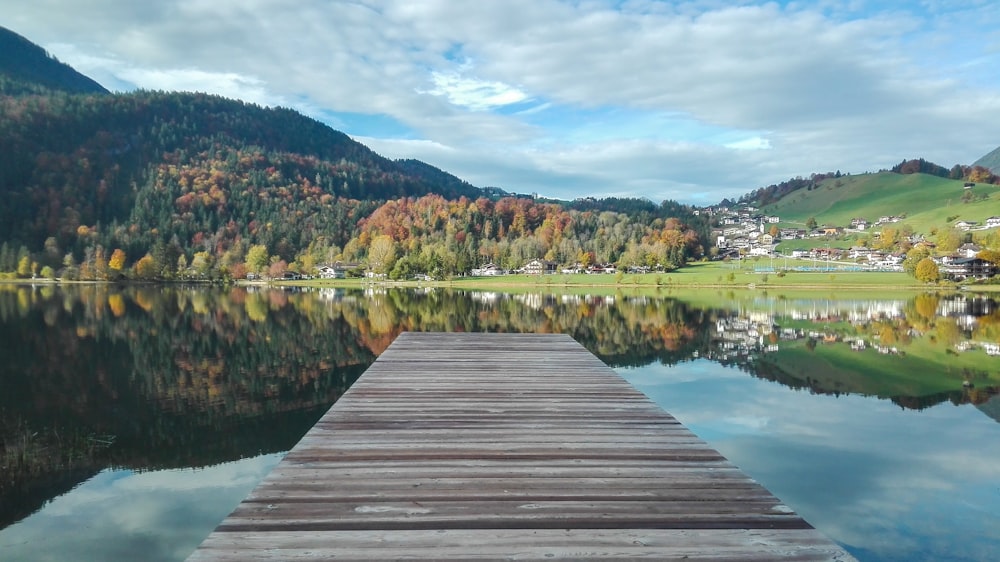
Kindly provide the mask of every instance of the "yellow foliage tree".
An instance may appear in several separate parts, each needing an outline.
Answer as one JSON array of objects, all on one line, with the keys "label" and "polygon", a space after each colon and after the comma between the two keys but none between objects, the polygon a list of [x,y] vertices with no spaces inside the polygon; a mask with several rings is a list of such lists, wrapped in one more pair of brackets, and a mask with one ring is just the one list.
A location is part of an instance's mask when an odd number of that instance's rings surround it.
[{"label": "yellow foliage tree", "polygon": [[124,268],[126,260],[126,254],[122,249],[116,248],[113,252],[108,263],[108,269],[119,272]]},{"label": "yellow foliage tree", "polygon": [[19,260],[17,267],[16,273],[18,277],[25,278],[29,277],[31,274],[31,259],[26,255]]},{"label": "yellow foliage tree", "polygon": [[925,282],[936,282],[940,276],[939,268],[935,262],[929,258],[923,258],[917,265],[915,272],[915,276],[917,280]]}]

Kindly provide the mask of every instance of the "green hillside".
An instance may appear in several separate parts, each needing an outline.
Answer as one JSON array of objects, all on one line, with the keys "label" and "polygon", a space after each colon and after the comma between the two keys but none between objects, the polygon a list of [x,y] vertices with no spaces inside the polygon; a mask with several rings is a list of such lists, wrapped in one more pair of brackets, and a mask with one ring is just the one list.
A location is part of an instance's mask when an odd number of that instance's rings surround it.
[{"label": "green hillside", "polygon": [[[877,173],[826,179],[810,190],[802,189],[792,192],[773,204],[765,206],[762,210],[766,214],[780,216],[783,225],[802,226],[813,216],[819,225],[848,226],[852,218],[865,218],[872,223],[883,216],[904,216],[904,222],[918,232],[927,232],[933,228],[941,228],[958,220],[981,221],[1000,212],[1000,186],[979,184],[966,191],[962,180],[952,180],[924,174],[898,174],[890,172]],[[963,202],[963,198],[973,198],[972,202]]]}]

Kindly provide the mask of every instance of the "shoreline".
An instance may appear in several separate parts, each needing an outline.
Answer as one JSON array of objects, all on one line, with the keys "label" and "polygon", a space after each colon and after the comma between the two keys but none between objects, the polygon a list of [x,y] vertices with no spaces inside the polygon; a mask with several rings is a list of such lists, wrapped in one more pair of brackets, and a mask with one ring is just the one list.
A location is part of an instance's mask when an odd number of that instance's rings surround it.
[{"label": "shoreline", "polygon": [[[759,278],[725,282],[708,280],[682,279],[692,274],[685,271],[676,271],[669,274],[631,274],[618,278],[609,274],[606,280],[594,279],[594,275],[577,274],[531,275],[518,274],[492,277],[464,277],[435,281],[369,279],[365,278],[289,280],[235,280],[227,283],[234,286],[335,288],[400,288],[409,289],[446,288],[493,291],[559,290],[568,291],[584,289],[613,290],[618,291],[630,289],[654,290],[658,292],[674,290],[699,290],[784,291],[791,290],[814,291],[901,291],[926,292],[1000,293],[1000,283],[988,284],[922,284],[903,274],[898,274],[904,282],[886,282],[885,275],[861,282],[856,278],[868,275],[880,275],[869,273],[831,273],[828,280],[781,278],[779,282],[761,279],[759,273],[743,272]],[[187,280],[72,280],[35,278],[37,279],[0,279],[0,286],[50,286],[91,285],[141,286],[161,285],[222,286],[227,284],[214,280],[197,281]],[[705,273],[695,274],[704,279]]]}]

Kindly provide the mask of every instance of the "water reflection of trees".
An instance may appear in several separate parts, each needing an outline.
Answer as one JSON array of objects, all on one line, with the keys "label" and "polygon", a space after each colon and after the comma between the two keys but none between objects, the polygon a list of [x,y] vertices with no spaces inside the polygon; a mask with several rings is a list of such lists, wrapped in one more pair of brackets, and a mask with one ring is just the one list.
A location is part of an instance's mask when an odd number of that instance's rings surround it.
[{"label": "water reflection of trees", "polygon": [[30,512],[51,495],[106,467],[140,469],[202,466],[290,448],[374,359],[374,354],[356,338],[355,328],[333,309],[310,306],[315,297],[288,295],[278,292],[251,293],[241,288],[225,291],[139,287],[86,286],[65,291],[22,287],[0,289],[0,338],[4,359],[0,368],[0,430],[4,479],[0,483],[0,525]]},{"label": "water reflection of trees", "polygon": [[[747,307],[720,295],[716,306],[696,306],[683,300],[625,294],[601,295],[511,294],[441,290],[269,290],[250,286],[224,289],[89,285],[71,288],[0,286],[0,341],[4,359],[0,365],[0,435],[3,441],[0,524],[28,513],[46,499],[105,467],[150,468],[202,466],[260,453],[287,450],[402,331],[568,333],[605,362],[616,367],[675,363],[701,357],[741,368],[751,374],[813,393],[872,393],[856,382],[879,376],[863,372],[863,358],[876,358],[873,346],[903,356],[917,345],[937,346],[950,360],[979,346],[1000,342],[1000,313],[995,301],[925,295],[896,302],[850,303],[759,299]],[[944,401],[982,403],[996,393],[997,367],[961,374],[977,384],[944,392],[884,395],[906,408],[923,408]],[[794,371],[790,364],[818,351],[856,346],[860,351],[841,367],[850,376],[820,378]]]}]

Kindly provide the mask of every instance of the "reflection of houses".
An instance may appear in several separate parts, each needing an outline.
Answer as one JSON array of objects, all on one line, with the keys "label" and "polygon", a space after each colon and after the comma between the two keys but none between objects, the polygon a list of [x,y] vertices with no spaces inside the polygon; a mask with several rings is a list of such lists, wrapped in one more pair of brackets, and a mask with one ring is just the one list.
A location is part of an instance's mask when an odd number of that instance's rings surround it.
[{"label": "reflection of houses", "polygon": [[994,314],[996,307],[996,302],[989,298],[973,297],[955,297],[940,300],[938,305],[937,314],[941,316],[961,318],[967,316],[972,317],[973,319]]},{"label": "reflection of houses", "polygon": [[546,260],[535,259],[525,264],[523,269],[526,274],[534,275],[553,274],[557,271],[557,263]]},{"label": "reflection of houses", "polygon": [[474,292],[470,294],[470,298],[474,301],[486,304],[492,304],[504,299],[506,295],[494,292]]},{"label": "reflection of houses", "polygon": [[323,288],[318,290],[319,300],[336,302],[337,301],[346,300],[344,291],[342,289],[328,288]]}]

